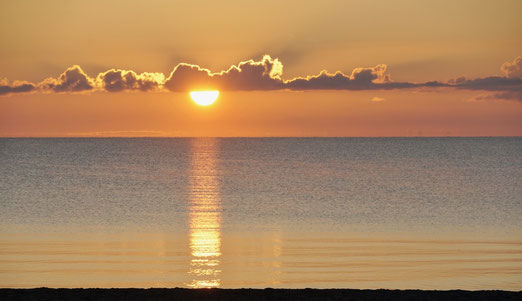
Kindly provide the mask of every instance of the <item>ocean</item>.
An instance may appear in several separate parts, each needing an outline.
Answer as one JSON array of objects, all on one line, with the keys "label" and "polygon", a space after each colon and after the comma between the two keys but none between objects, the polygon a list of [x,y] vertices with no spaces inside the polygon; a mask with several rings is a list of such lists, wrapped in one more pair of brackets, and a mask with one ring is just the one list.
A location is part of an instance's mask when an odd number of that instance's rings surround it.
[{"label": "ocean", "polygon": [[271,287],[294,288],[490,289],[522,290],[522,138],[476,138],[1,138],[0,144],[0,287],[187,287],[256,288]]}]

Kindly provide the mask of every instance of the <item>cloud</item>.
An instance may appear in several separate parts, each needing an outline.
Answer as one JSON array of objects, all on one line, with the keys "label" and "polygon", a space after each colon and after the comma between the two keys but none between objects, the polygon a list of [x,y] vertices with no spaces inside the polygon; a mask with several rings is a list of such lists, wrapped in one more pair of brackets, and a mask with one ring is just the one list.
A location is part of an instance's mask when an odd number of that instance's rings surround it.
[{"label": "cloud", "polygon": [[522,91],[507,91],[509,92],[496,93],[493,95],[496,99],[513,100],[522,101]]},{"label": "cloud", "polygon": [[249,60],[240,63],[220,72],[214,72],[197,65],[182,63],[178,64],[166,78],[162,73],[152,73],[146,72],[139,74],[131,70],[111,69],[91,78],[77,65],[72,66],[56,78],[48,78],[39,83],[35,83],[16,81],[10,84],[5,80],[0,81],[0,95],[35,91],[48,92],[66,92],[70,93],[92,91],[118,92],[125,91],[164,91],[183,92],[187,91],[211,89],[235,91],[242,90],[376,90],[427,88],[449,88],[497,92],[490,95],[495,95],[496,99],[520,99],[522,88],[521,72],[522,68],[522,57],[518,57],[512,62],[505,62],[501,68],[506,76],[494,76],[472,79],[461,77],[446,82],[434,81],[417,83],[413,82],[395,82],[387,72],[387,65],[381,64],[371,67],[364,67],[356,68],[350,73],[337,72],[331,73],[325,70],[316,75],[311,75],[289,79],[283,79],[283,65],[281,61],[266,54],[259,61]]},{"label": "cloud", "polygon": [[215,73],[196,65],[182,63],[177,65],[165,82],[164,87],[171,91],[184,91],[210,89],[229,90],[267,90],[284,89],[283,82],[281,78],[283,67],[282,63],[277,59],[273,59],[266,54],[260,61],[248,60],[232,66],[228,70]]},{"label": "cloud", "polygon": [[212,79],[214,75],[207,69],[202,68],[197,65],[193,65],[184,63],[179,63],[174,69],[166,80],[164,86],[168,89],[172,91],[186,91],[192,89],[215,89],[217,88],[215,84]]},{"label": "cloud", "polygon": [[271,90],[283,88],[281,78],[283,71],[283,65],[277,58],[273,59],[266,54],[261,61],[256,62],[252,60],[242,62],[236,66],[233,66],[221,75],[220,75],[219,79],[225,90]]},{"label": "cloud", "polygon": [[96,79],[96,84],[98,88],[110,92],[118,92],[127,90],[151,91],[160,89],[165,79],[164,75],[161,73],[150,73],[146,72],[138,74],[133,71],[129,71],[117,69],[111,69],[98,75]]},{"label": "cloud", "polygon": [[459,78],[448,83],[452,86],[461,89],[474,90],[497,91],[522,91],[522,79],[513,77],[513,78],[493,76],[484,78],[472,79]]},{"label": "cloud", "polygon": [[41,82],[38,86],[41,90],[47,91],[62,92],[80,92],[92,90],[94,87],[94,81],[88,76],[85,73],[78,64],[73,66],[69,68],[58,77],[57,79],[53,78],[48,78]]},{"label": "cloud", "polygon": [[382,102],[386,100],[385,98],[375,96],[376,97],[374,97],[370,100],[373,102]]},{"label": "cloud", "polygon": [[13,93],[24,93],[33,91],[35,89],[35,85],[31,83],[23,81],[15,81],[11,84],[9,83],[7,79],[0,79],[0,95],[3,95]]},{"label": "cloud", "polygon": [[507,91],[509,92],[492,93],[483,95],[479,95],[472,98],[473,101],[492,100],[507,100],[522,101],[522,91]]},{"label": "cloud", "polygon": [[373,67],[365,68],[357,68],[352,71],[351,75],[344,74],[343,72],[330,73],[324,70],[317,75],[296,78],[284,82],[284,87],[288,89],[297,90],[382,90],[391,89],[410,88],[424,86],[429,86],[429,83],[419,84],[404,82],[392,82],[390,75],[386,73],[387,66],[384,64],[380,64]]},{"label": "cloud", "polygon": [[501,67],[501,70],[505,73],[508,78],[522,78],[522,56],[518,56],[512,61],[514,62],[508,62],[504,63]]},{"label": "cloud", "polygon": [[514,62],[506,62],[501,66],[501,70],[505,73],[506,76],[491,76],[482,78],[468,79],[464,77],[460,77],[449,81],[448,86],[460,89],[490,91],[498,91],[498,93],[488,94],[484,96],[478,96],[473,99],[477,100],[488,99],[501,99],[520,100],[522,92],[522,57],[519,56],[512,61]]}]

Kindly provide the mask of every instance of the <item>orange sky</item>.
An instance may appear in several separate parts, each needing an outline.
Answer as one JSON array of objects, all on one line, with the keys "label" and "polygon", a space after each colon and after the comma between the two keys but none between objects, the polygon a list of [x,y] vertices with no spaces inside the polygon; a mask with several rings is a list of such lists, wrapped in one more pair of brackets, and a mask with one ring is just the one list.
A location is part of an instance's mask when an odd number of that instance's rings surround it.
[{"label": "orange sky", "polygon": [[[0,86],[15,87],[18,81],[27,81],[39,87],[30,93],[10,92],[0,96],[0,136],[330,136],[522,136],[522,111],[520,67],[514,59],[522,55],[522,34],[522,1],[262,1],[203,1],[48,1],[44,2],[4,1],[0,4]],[[99,73],[113,68],[143,72],[161,72],[167,78],[179,62],[191,63],[218,72],[247,59],[260,60],[264,53],[279,59],[283,66],[282,81],[301,76],[318,75],[321,70],[340,71],[353,81],[353,69],[363,67],[377,77],[376,65],[387,64],[386,72],[393,83],[401,82],[423,85],[430,80],[445,84],[452,79],[466,77],[468,86],[431,88],[423,86],[388,90],[372,84],[383,81],[373,79],[371,88],[362,90],[314,88],[310,90],[294,89],[272,90],[256,84],[254,91],[244,91],[243,81],[234,81],[229,91],[223,91],[216,103],[208,107],[200,107],[191,102],[187,94],[164,88],[162,81],[157,88],[146,91],[107,92],[107,86],[98,86],[88,91],[54,90],[39,83],[50,77],[58,84],[60,74],[73,65],[79,65],[94,82]],[[493,77],[508,81],[511,85],[491,88],[472,80]],[[512,64],[512,71],[500,70],[505,62]]]},{"label": "orange sky", "polygon": [[[466,91],[424,92],[413,93],[409,91],[395,92],[309,91],[303,92],[273,91],[269,92],[226,92],[211,106],[203,107],[193,104],[185,93],[122,93],[116,94],[98,93],[89,95],[45,94],[38,97],[23,95],[3,99],[1,112],[2,130],[5,136],[487,136],[520,135],[522,127],[522,107],[518,101],[471,101],[472,93]],[[370,101],[376,96],[386,99],[380,102]]]}]

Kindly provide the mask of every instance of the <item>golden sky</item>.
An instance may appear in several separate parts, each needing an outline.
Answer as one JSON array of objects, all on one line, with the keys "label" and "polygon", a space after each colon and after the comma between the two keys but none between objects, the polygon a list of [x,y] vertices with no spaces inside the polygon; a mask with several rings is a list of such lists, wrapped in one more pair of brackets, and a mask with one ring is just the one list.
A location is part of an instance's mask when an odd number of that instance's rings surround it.
[{"label": "golden sky", "polygon": [[[0,136],[504,136],[522,136],[522,47],[522,1],[248,1],[131,1],[51,1],[1,1],[0,7]],[[212,106],[200,107],[190,101],[187,91],[202,88],[218,89],[222,93]]]}]

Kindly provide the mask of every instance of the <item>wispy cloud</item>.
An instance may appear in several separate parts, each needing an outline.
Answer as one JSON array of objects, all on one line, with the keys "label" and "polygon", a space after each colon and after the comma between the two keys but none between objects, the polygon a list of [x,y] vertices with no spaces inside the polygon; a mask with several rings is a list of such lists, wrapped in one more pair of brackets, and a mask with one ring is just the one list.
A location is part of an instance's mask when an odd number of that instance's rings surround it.
[{"label": "wispy cloud", "polygon": [[349,75],[339,71],[331,74],[325,70],[316,75],[312,75],[283,80],[283,64],[279,59],[264,55],[260,61],[248,60],[240,63],[220,72],[213,72],[198,65],[179,63],[167,77],[162,73],[154,73],[146,72],[139,74],[131,70],[113,69],[100,73],[94,78],[89,77],[78,65],[70,67],[56,78],[48,78],[38,83],[19,81],[10,82],[5,79],[0,81],[0,95],[35,92],[78,93],[96,91],[114,92],[131,91],[164,91],[181,92],[201,89],[214,89],[234,91],[241,90],[373,90],[408,89],[427,87],[432,88],[451,88],[471,90],[490,91],[483,99],[489,98],[522,100],[522,57],[515,58],[513,62],[506,62],[500,67],[505,76],[493,76],[481,78],[469,79],[462,77],[446,82],[435,81],[423,82],[399,82],[393,81],[391,75],[387,73],[387,65],[381,64],[371,67],[355,68]]},{"label": "wispy cloud", "polygon": [[382,102],[386,100],[387,99],[380,97],[376,96],[372,98],[371,101],[374,102]]},{"label": "wispy cloud", "polygon": [[522,56],[519,56],[512,61],[514,62],[507,62],[505,63],[501,66],[501,70],[505,73],[507,77],[512,78],[522,78]]}]

